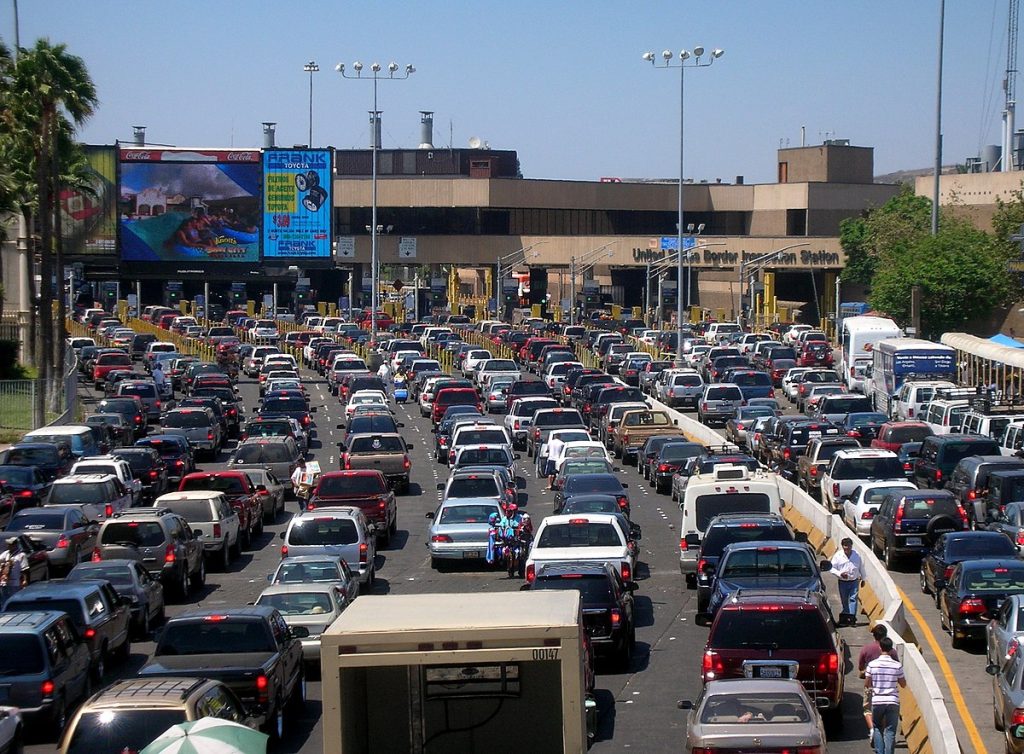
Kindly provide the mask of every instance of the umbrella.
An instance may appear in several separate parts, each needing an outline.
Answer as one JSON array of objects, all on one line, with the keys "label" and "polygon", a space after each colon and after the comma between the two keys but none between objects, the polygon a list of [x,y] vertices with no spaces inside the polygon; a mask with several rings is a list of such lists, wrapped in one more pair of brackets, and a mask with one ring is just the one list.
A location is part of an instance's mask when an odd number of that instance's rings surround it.
[{"label": "umbrella", "polygon": [[211,717],[206,717],[196,721],[182,723],[171,727],[141,751],[140,754],[266,754],[268,736],[258,731],[228,720]]}]

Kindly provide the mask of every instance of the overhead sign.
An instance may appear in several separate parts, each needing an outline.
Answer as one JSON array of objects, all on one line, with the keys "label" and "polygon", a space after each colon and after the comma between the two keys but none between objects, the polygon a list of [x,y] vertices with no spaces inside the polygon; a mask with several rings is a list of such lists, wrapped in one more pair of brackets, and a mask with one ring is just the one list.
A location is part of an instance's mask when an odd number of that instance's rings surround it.
[{"label": "overhead sign", "polygon": [[272,149],[263,151],[264,210],[263,215],[263,259],[313,258],[327,259],[331,257],[332,174],[330,150],[284,149]]},{"label": "overhead sign", "polygon": [[336,238],[336,253],[338,258],[355,258],[355,236],[340,236]]},{"label": "overhead sign", "polygon": [[417,254],[417,239],[414,237],[402,237],[399,239],[398,252],[398,256],[405,259],[412,258],[416,258]]}]

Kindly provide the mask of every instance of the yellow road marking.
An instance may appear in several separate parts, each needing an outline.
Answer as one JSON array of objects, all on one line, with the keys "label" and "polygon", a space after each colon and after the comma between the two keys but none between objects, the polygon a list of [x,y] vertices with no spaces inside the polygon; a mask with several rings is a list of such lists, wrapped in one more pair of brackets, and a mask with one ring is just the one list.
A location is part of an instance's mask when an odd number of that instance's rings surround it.
[{"label": "yellow road marking", "polygon": [[950,689],[954,703],[960,716],[964,723],[974,749],[977,754],[984,754],[986,749],[972,716],[966,705],[961,691],[950,666],[934,634],[920,613],[898,585],[897,589],[904,604],[915,620],[936,657],[942,672]]}]

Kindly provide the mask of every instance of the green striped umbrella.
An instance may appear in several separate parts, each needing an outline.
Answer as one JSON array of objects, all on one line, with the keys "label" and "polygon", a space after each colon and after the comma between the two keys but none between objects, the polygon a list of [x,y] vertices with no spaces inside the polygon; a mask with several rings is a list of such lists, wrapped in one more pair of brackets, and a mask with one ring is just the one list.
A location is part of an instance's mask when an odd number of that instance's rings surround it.
[{"label": "green striped umbrella", "polygon": [[140,754],[266,754],[268,735],[231,721],[207,716],[197,721],[182,723],[171,727],[141,751]]}]

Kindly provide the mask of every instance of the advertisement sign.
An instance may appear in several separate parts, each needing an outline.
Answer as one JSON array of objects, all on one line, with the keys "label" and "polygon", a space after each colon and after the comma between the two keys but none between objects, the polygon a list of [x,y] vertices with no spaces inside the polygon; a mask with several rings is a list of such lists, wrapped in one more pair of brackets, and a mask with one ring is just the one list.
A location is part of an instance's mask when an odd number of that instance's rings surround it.
[{"label": "advertisement sign", "polygon": [[119,233],[122,262],[130,263],[258,263],[260,256],[260,209],[261,177],[260,154],[258,150],[195,150],[128,148],[121,147],[119,155]]},{"label": "advertisement sign", "polygon": [[116,250],[116,180],[117,154],[115,146],[99,146],[87,145],[83,147],[87,164],[87,189],[61,188],[60,195],[61,229],[65,254],[71,256],[79,255],[114,254]]},{"label": "advertisement sign", "polygon": [[897,375],[915,374],[928,375],[947,375],[956,373],[956,366],[953,353],[897,353],[893,354],[893,373]]},{"label": "advertisement sign", "polygon": [[263,255],[265,260],[303,258],[331,259],[331,220],[333,203],[332,180],[332,163],[330,150],[272,149],[263,152],[264,205],[263,210]]}]

